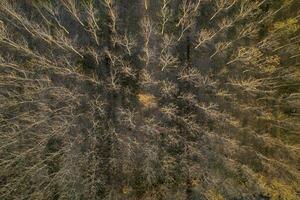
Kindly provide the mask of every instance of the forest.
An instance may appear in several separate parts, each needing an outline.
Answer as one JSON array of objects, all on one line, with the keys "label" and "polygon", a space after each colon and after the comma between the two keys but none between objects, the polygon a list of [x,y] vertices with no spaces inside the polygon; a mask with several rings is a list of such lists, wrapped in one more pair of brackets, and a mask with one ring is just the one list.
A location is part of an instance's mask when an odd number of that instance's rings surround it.
[{"label": "forest", "polygon": [[300,200],[300,0],[0,0],[0,200]]}]

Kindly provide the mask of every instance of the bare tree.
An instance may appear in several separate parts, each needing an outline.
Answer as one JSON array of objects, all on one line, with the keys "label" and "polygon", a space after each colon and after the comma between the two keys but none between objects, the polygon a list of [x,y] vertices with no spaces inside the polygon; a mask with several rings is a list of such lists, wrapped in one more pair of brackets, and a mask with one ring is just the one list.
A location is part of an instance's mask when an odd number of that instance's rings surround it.
[{"label": "bare tree", "polygon": [[4,0],[0,3],[0,193],[0,199],[150,199],[254,199],[290,200],[299,199],[300,174],[297,168],[300,154],[299,143],[299,44],[299,2],[295,0],[273,2],[264,0],[193,0],[173,1],[169,0],[132,2],[109,0],[10,1]]},{"label": "bare tree", "polygon": [[210,19],[211,20],[212,20],[222,11],[230,9],[237,1],[235,0],[217,0],[216,3],[216,11]]}]

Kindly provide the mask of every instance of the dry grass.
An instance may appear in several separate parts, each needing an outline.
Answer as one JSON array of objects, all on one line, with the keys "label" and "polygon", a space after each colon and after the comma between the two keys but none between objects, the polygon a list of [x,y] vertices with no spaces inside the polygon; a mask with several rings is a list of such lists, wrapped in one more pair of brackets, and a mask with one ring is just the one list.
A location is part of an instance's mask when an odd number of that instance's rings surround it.
[{"label": "dry grass", "polygon": [[138,96],[139,102],[144,106],[142,107],[148,108],[152,108],[157,106],[157,104],[155,96],[151,94],[147,93],[142,93],[138,94]]}]

